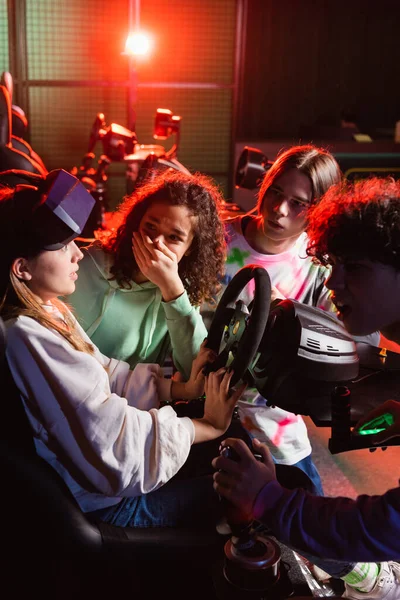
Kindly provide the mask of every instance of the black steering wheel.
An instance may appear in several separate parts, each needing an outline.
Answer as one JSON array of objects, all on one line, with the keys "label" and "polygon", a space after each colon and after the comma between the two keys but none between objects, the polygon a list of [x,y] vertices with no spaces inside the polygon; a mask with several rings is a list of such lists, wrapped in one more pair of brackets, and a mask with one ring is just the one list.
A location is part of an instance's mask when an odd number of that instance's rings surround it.
[{"label": "black steering wheel", "polygon": [[[232,386],[242,379],[254,359],[266,327],[269,314],[271,295],[271,284],[269,276],[265,269],[257,265],[248,265],[237,272],[225,290],[219,302],[211,324],[208,336],[207,346],[219,355],[214,362],[207,365],[206,372],[215,371],[224,366],[228,365],[234,372],[231,382]],[[254,298],[248,306],[241,300],[237,300],[242,290],[254,278],[255,286]],[[235,301],[235,307],[231,306]]]}]

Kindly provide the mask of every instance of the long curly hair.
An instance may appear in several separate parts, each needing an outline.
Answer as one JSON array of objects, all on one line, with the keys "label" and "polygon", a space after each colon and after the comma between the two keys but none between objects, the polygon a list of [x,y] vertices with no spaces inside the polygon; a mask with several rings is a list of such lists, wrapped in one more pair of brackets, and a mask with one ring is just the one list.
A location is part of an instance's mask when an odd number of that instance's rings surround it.
[{"label": "long curly hair", "polygon": [[265,195],[268,190],[281,175],[290,169],[295,169],[309,177],[312,185],[312,202],[318,200],[333,184],[337,184],[341,179],[342,176],[339,165],[331,153],[324,149],[310,144],[294,146],[281,152],[265,175],[258,195],[257,212],[261,215]]},{"label": "long curly hair", "polygon": [[138,231],[140,223],[146,212],[153,202],[166,202],[172,205],[186,207],[194,218],[194,235],[189,254],[182,257],[178,266],[178,272],[192,304],[196,306],[209,299],[220,289],[219,281],[222,276],[226,255],[226,245],[221,213],[223,199],[218,189],[207,176],[197,173],[190,175],[180,172],[168,172],[159,174],[153,181],[144,184],[128,196],[124,200],[110,221],[111,234],[107,237],[99,238],[103,249],[113,256],[112,276],[121,287],[130,288],[132,284],[132,275],[139,270],[132,249],[132,233]]},{"label": "long curly hair", "polygon": [[382,178],[373,177],[353,183],[346,181],[329,189],[318,205],[311,208],[309,215],[309,245],[307,253],[323,264],[330,264],[331,255],[341,259],[367,259],[390,265],[400,270],[400,182],[390,177]]}]

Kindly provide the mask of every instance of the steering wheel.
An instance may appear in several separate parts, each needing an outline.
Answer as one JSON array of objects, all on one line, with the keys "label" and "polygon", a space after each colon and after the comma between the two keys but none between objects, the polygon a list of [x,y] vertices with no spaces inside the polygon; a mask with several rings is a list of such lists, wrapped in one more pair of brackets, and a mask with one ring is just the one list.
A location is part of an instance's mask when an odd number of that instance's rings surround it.
[{"label": "steering wheel", "polygon": [[[228,364],[234,371],[231,382],[232,386],[242,379],[254,359],[263,335],[268,320],[271,295],[271,284],[269,276],[265,269],[257,265],[248,265],[237,272],[225,290],[219,302],[211,324],[208,336],[207,346],[218,354],[215,361],[207,365],[206,372],[215,371]],[[247,305],[241,300],[237,300],[244,287],[253,279],[255,283],[254,299]],[[231,306],[235,301],[235,307]]]}]

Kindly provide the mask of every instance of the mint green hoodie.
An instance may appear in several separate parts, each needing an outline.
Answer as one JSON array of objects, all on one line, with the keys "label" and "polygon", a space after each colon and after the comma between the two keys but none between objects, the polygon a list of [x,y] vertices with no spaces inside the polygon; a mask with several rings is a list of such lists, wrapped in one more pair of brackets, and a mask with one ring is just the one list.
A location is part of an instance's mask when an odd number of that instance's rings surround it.
[{"label": "mint green hoodie", "polygon": [[84,257],[80,262],[76,290],[67,300],[80,324],[102,353],[108,356],[128,362],[132,368],[138,363],[155,363],[163,365],[166,358],[172,354],[175,366],[188,379],[193,359],[197,354],[202,342],[208,333],[198,310],[191,305],[186,291],[177,300],[163,303],[160,289],[150,281],[140,284],[131,281],[131,289],[122,289],[115,280],[109,280],[113,257],[102,250],[99,243],[95,242],[82,250]]}]

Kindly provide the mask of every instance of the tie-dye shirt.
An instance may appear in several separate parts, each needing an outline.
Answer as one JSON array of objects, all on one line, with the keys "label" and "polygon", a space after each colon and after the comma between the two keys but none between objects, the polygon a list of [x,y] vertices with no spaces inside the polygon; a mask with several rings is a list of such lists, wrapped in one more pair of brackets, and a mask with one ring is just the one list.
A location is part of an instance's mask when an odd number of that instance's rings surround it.
[{"label": "tie-dye shirt", "polygon": [[[225,275],[222,281],[223,286],[218,299],[238,270],[249,264],[258,264],[268,271],[272,285],[285,297],[328,310],[333,311],[334,307],[329,298],[329,291],[323,284],[329,273],[328,268],[314,264],[306,254],[307,236],[304,232],[296,241],[291,249],[277,255],[269,255],[256,252],[247,242],[242,231],[243,216],[240,216],[226,222],[226,231],[228,246],[228,253],[225,269]],[[267,407],[265,399],[254,389],[247,389],[238,404],[241,421],[250,434],[266,443],[277,463],[293,465],[311,454],[311,448],[305,423],[300,415],[296,415],[277,407]],[[239,296],[248,304],[253,296],[255,281],[251,281]],[[201,311],[207,326],[211,323],[213,308],[209,305],[204,305]]]},{"label": "tie-dye shirt", "polygon": [[[271,284],[280,292],[283,297],[299,301],[310,306],[318,307],[330,311],[336,311],[330,299],[330,291],[323,285],[329,274],[329,268],[314,263],[311,258],[307,256],[306,251],[308,239],[305,232],[298,238],[292,248],[282,253],[276,254],[262,254],[257,252],[249,245],[244,236],[242,230],[243,217],[238,217],[226,223],[226,231],[228,246],[228,255],[225,267],[225,274],[222,282],[224,289],[239,269],[249,264],[258,264],[267,270],[271,280]],[[254,281],[251,281],[240,296],[245,302],[249,302],[254,293]]]}]

